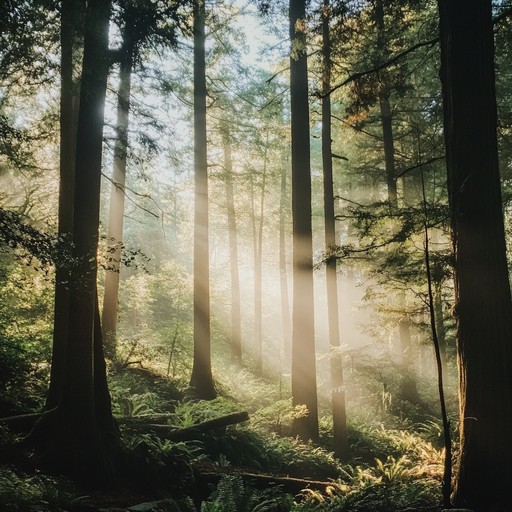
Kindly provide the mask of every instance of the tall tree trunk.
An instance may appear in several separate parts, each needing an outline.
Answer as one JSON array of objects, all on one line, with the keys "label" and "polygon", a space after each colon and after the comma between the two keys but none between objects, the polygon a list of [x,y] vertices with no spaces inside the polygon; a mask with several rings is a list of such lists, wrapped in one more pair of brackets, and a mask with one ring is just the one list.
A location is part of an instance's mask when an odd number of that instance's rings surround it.
[{"label": "tall tree trunk", "polygon": [[348,449],[348,438],[346,418],[345,396],[340,337],[337,274],[337,260],[335,256],[331,256],[336,240],[332,154],[331,113],[331,104],[329,91],[331,87],[331,51],[330,28],[330,0],[323,0],[323,14],[322,23],[323,41],[322,45],[323,61],[322,135],[322,157],[323,163],[324,199],[325,247],[326,257],[326,280],[330,352],[331,392],[333,427],[334,453],[339,458],[346,456]]},{"label": "tall tree trunk", "polygon": [[258,256],[257,224],[256,213],[256,209],[255,200],[256,202],[254,172],[250,172],[249,176],[250,194],[250,215],[252,239],[254,280],[253,278],[254,304],[254,313],[253,353],[255,365],[255,372],[258,372],[259,362],[261,359],[261,354],[258,353],[259,349],[259,344],[257,340],[257,334],[258,330],[256,310],[257,294],[257,276],[256,272]]},{"label": "tall tree trunk", "polygon": [[[397,206],[397,190],[394,151],[394,143],[392,125],[392,113],[389,99],[390,95],[389,88],[384,77],[379,90],[379,101],[381,120],[383,135],[385,166],[388,200],[391,205]],[[377,28],[377,46],[383,57],[382,60],[385,60],[387,53],[387,48],[385,32],[385,25],[383,0],[376,0],[375,5],[375,17]]]},{"label": "tall tree trunk", "polygon": [[455,503],[478,511],[511,510],[510,483],[512,479],[512,394],[512,304],[508,275],[496,133],[497,119],[495,90],[494,49],[491,0],[439,0],[440,17],[442,78],[449,196],[455,259],[455,305],[458,322],[457,327],[460,409],[460,450],[459,469],[455,483]]},{"label": "tall tree trunk", "polygon": [[[79,100],[78,79],[75,75],[74,69],[78,64],[79,47],[83,44],[82,37],[79,33],[79,27],[83,20],[82,16],[84,8],[82,0],[70,0],[62,2],[61,11],[61,84],[60,107],[60,166],[58,231],[60,239],[67,248],[71,246],[73,210],[73,200],[76,135]],[[51,409],[56,407],[59,401],[64,379],[65,360],[68,335],[69,309],[69,265],[65,262],[59,262],[56,267],[54,310],[54,320],[50,384],[45,409]]]},{"label": "tall tree trunk", "polygon": [[318,411],[317,398],[313,286],[311,183],[308,90],[306,35],[305,0],[290,0],[289,12],[291,48],[290,69],[292,171],[293,256],[293,305],[292,328],[292,400],[294,406],[305,406],[308,414],[295,419],[292,426],[293,434],[303,439],[318,440]]},{"label": "tall tree trunk", "polygon": [[267,155],[268,133],[267,134],[264,152],[264,156],[263,169],[261,179],[261,192],[259,205],[258,220],[255,249],[256,249],[255,258],[255,331],[256,353],[256,372],[261,375],[263,371],[262,320],[262,264],[263,260],[262,256],[263,242],[264,211],[266,184],[267,162]]},{"label": "tall tree trunk", "polygon": [[[383,138],[385,167],[388,202],[394,207],[398,207],[397,181],[396,176],[394,139],[392,123],[392,114],[390,100],[390,88],[384,75],[379,92],[379,101]],[[410,320],[405,313],[400,320],[398,325],[403,373],[401,385],[401,397],[411,401],[417,401],[418,396],[416,380],[413,367],[413,362],[410,356],[411,351]],[[383,0],[375,0],[375,17],[377,28],[377,44],[384,61],[387,57],[388,51],[386,42],[384,8]],[[399,308],[406,309],[406,298],[404,292],[399,292],[398,300]]]},{"label": "tall tree trunk", "polygon": [[117,136],[114,148],[114,160],[110,199],[110,204],[107,245],[109,259],[108,268],[105,275],[105,285],[102,318],[102,333],[105,349],[105,353],[110,359],[114,360],[116,356],[116,346],[120,273],[120,265],[122,249],[124,214],[125,188],[127,159],[129,120],[131,80],[133,53],[132,46],[125,41],[120,62],[117,114],[117,122],[116,126]]},{"label": "tall tree trunk", "polygon": [[117,447],[119,440],[119,433],[116,422],[112,413],[112,404],[107,379],[107,369],[104,351],[104,340],[103,340],[98,297],[96,292],[95,306],[94,327],[93,356],[94,358],[94,381],[95,411],[98,425],[102,435],[106,440],[106,445]]},{"label": "tall tree trunk", "polygon": [[240,363],[242,359],[241,329],[241,316],[240,285],[238,259],[238,242],[236,217],[233,186],[233,169],[232,162],[231,143],[229,133],[224,136],[224,158],[226,193],[226,202],[230,256],[231,288],[231,333],[230,344],[232,360],[235,362]]},{"label": "tall tree trunk", "polygon": [[103,374],[105,369],[98,357],[102,357],[95,345],[95,327],[97,323],[97,293],[96,289],[100,188],[103,133],[103,117],[108,69],[108,31],[110,2],[103,0],[90,0],[87,7],[84,41],[84,54],[77,133],[75,169],[73,227],[73,245],[74,257],[79,263],[71,281],[69,307],[69,323],[65,362],[64,382],[57,407],[44,414],[34,428],[30,437],[41,452],[43,461],[52,467],[83,480],[104,481],[112,476],[111,455],[112,428],[105,429],[112,414],[108,407],[98,407],[100,400],[108,394],[106,386],[106,375],[95,375],[95,371]]},{"label": "tall tree trunk", "polygon": [[280,280],[281,314],[283,345],[283,355],[285,368],[289,366],[291,359],[291,348],[292,344],[291,337],[291,329],[290,312],[288,290],[288,275],[286,251],[286,232],[285,228],[286,220],[286,207],[287,191],[286,168],[283,164],[281,172],[281,185],[280,196],[279,219],[279,258]]},{"label": "tall tree trunk", "polygon": [[193,5],[194,29],[194,155],[195,177],[194,244],[194,348],[193,365],[190,384],[199,398],[212,399],[217,395],[213,380],[211,364],[210,300],[209,275],[209,247],[208,190],[207,141],[206,108],[205,40],[205,19],[206,15],[204,0],[194,0]]}]

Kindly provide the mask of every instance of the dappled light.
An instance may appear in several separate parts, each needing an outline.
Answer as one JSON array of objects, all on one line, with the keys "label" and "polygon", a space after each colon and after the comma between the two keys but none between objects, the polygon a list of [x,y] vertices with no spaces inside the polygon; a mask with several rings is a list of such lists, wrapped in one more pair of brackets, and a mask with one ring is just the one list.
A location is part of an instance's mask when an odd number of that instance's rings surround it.
[{"label": "dappled light", "polygon": [[386,2],[382,0],[247,1],[239,0],[64,0],[56,3],[8,0],[0,13],[0,366],[0,510],[8,512],[129,512],[387,512],[400,510],[442,512],[455,506],[476,512],[512,511],[509,485],[512,478],[512,379],[512,302],[509,283],[511,178],[510,111],[510,2]]}]

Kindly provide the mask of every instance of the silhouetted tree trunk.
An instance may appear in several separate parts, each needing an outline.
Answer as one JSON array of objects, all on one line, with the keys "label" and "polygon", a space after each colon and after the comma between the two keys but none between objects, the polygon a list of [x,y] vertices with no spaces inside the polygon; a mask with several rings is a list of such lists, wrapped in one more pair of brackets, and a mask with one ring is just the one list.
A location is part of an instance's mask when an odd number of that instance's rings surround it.
[{"label": "silhouetted tree trunk", "polygon": [[330,0],[323,0],[323,10],[322,25],[323,41],[322,45],[323,63],[322,132],[322,149],[324,192],[324,210],[327,296],[330,354],[331,384],[331,394],[333,421],[333,430],[334,452],[337,457],[344,457],[348,451],[348,443],[346,417],[345,396],[340,337],[337,274],[337,258],[331,254],[336,243],[335,232],[334,194],[333,177],[331,121],[330,81],[331,71],[330,8]]},{"label": "silhouetted tree trunk", "polygon": [[290,73],[292,164],[292,203],[293,225],[293,304],[292,327],[292,401],[295,406],[306,406],[308,414],[294,420],[292,427],[293,434],[303,439],[318,440],[318,412],[317,399],[313,287],[311,193],[308,87],[306,39],[305,0],[290,0],[289,7],[290,36],[291,42]]},{"label": "silhouetted tree trunk", "polygon": [[194,0],[193,4],[194,32],[194,155],[195,177],[194,242],[194,350],[192,374],[190,384],[199,398],[212,399],[217,395],[213,380],[211,364],[210,303],[209,277],[208,202],[207,130],[206,123],[206,98],[205,49],[205,7],[204,0]]},{"label": "silhouetted tree trunk", "polygon": [[[76,130],[79,100],[79,88],[75,70],[78,65],[79,48],[83,45],[83,38],[79,28],[83,20],[84,6],[82,0],[68,0],[61,3],[61,84],[60,107],[60,164],[58,233],[61,240],[66,246],[70,244],[72,235],[74,175],[76,136]],[[45,408],[52,409],[58,404],[63,383],[67,342],[68,338],[69,306],[69,283],[70,279],[69,262],[61,261],[56,266],[54,310],[54,320],[50,385],[47,397]]]},{"label": "silhouetted tree trunk", "polygon": [[459,469],[455,483],[455,504],[480,511],[511,510],[510,483],[512,479],[512,393],[512,305],[508,275],[499,170],[496,129],[497,124],[491,0],[439,0],[444,118],[449,194],[455,258],[455,288],[460,406],[460,452]]},{"label": "silhouetted tree trunk", "polygon": [[107,446],[117,446],[119,439],[119,431],[115,420],[112,413],[112,404],[107,379],[107,370],[104,351],[104,342],[102,334],[102,329],[98,297],[96,292],[95,305],[94,328],[93,355],[94,359],[94,383],[95,411],[98,425],[102,434],[106,439]]},{"label": "silhouetted tree trunk", "polygon": [[104,481],[112,477],[112,456],[113,442],[116,438],[110,408],[105,398],[108,394],[104,363],[95,331],[98,327],[97,293],[96,287],[100,189],[103,131],[103,117],[108,69],[108,31],[110,3],[104,0],[91,0],[87,7],[84,41],[84,53],[77,132],[75,171],[73,224],[73,255],[79,263],[71,280],[69,308],[69,324],[65,363],[64,382],[57,407],[45,413],[34,427],[29,439],[34,442],[42,457],[43,463],[82,480],[91,481]]},{"label": "silhouetted tree trunk", "polygon": [[133,60],[133,51],[132,46],[125,35],[120,61],[117,118],[116,128],[117,136],[114,148],[114,158],[111,188],[109,219],[107,240],[108,260],[108,267],[105,274],[105,279],[102,321],[102,332],[106,355],[113,360],[116,356],[116,346],[118,311],[118,302],[123,233],[125,192],[128,140],[130,101],[131,79]]},{"label": "silhouetted tree trunk", "polygon": [[233,172],[231,148],[231,143],[229,133],[224,136],[224,161],[225,173],[226,195],[226,202],[230,256],[231,286],[231,336],[230,341],[231,355],[234,362],[240,363],[242,359],[241,330],[240,282],[239,277],[238,254],[238,242],[236,217],[233,186]]}]

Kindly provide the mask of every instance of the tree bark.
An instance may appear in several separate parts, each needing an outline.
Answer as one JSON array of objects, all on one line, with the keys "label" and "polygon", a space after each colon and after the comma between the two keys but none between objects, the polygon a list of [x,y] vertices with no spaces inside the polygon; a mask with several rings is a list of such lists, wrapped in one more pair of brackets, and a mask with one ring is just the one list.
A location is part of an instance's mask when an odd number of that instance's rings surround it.
[{"label": "tree bark", "polygon": [[[74,174],[77,121],[79,100],[78,79],[75,75],[74,69],[77,64],[79,48],[83,43],[79,28],[84,8],[82,0],[64,0],[61,7],[61,84],[60,107],[60,167],[58,232],[60,240],[66,247],[70,246],[72,234]],[[54,408],[59,402],[64,376],[69,317],[69,262],[57,262],[56,268],[54,310],[54,320],[50,384],[45,406],[47,410]]]},{"label": "tree bark", "polygon": [[326,278],[330,357],[331,385],[331,397],[333,421],[333,430],[334,452],[337,457],[341,458],[346,456],[348,452],[348,438],[346,418],[345,395],[340,336],[337,273],[337,258],[330,255],[336,243],[332,152],[331,115],[331,104],[329,91],[331,87],[331,51],[330,28],[330,0],[323,0],[323,14],[322,23],[323,41],[322,45],[323,61],[323,90],[324,94],[322,98],[322,146],[324,201],[324,221],[326,264]]},{"label": "tree bark", "polygon": [[103,427],[109,423],[109,411],[100,405],[99,388],[104,386],[107,394],[104,361],[100,361],[101,354],[95,344],[98,311],[96,286],[100,188],[103,135],[103,119],[108,69],[108,33],[110,2],[102,0],[91,0],[87,7],[84,41],[84,53],[77,132],[75,167],[73,230],[73,254],[78,264],[71,281],[69,307],[69,324],[66,351],[64,380],[57,407],[44,414],[32,430],[29,440],[34,442],[42,456],[43,463],[85,481],[104,481],[112,478],[111,453],[112,430],[106,431]]},{"label": "tree bark", "polygon": [[214,385],[211,364],[210,298],[209,278],[208,199],[207,133],[206,118],[206,97],[207,93],[205,67],[205,19],[206,15],[204,0],[194,0],[193,4],[194,30],[194,156],[195,178],[194,244],[194,346],[193,365],[190,384],[199,398],[212,399],[217,395]]},{"label": "tree bark", "polygon": [[512,394],[512,304],[509,285],[499,172],[496,128],[497,122],[491,1],[477,0],[439,0],[440,17],[442,78],[449,196],[455,260],[455,288],[460,406],[460,450],[459,469],[455,483],[455,504],[480,511],[512,509],[509,486],[512,479],[512,436]]},{"label": "tree bark", "polygon": [[310,439],[314,441],[318,439],[318,414],[316,376],[313,286],[311,182],[309,127],[308,81],[307,68],[305,0],[290,0],[289,13],[291,46],[290,69],[292,172],[293,257],[293,299],[292,334],[292,401],[294,406],[306,406],[307,415],[295,419],[292,426],[292,432],[304,440]]},{"label": "tree bark", "polygon": [[114,158],[110,200],[109,220],[107,240],[108,260],[108,267],[105,274],[105,285],[102,316],[102,334],[105,346],[105,353],[110,359],[114,360],[116,356],[116,346],[118,311],[118,303],[123,232],[126,172],[127,160],[130,98],[133,51],[130,44],[124,40],[123,45],[122,56],[120,61],[117,115],[117,122],[116,126],[117,136],[114,148]]}]

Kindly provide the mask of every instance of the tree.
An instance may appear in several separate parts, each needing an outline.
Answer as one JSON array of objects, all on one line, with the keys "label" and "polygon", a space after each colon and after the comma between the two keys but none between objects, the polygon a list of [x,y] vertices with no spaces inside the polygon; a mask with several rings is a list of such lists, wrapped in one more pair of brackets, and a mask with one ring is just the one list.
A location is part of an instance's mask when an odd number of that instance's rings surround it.
[{"label": "tree", "polygon": [[112,450],[115,446],[116,434],[106,382],[106,372],[99,335],[99,320],[96,288],[100,187],[103,134],[103,117],[108,69],[108,32],[110,3],[102,0],[91,0],[87,5],[84,36],[84,50],[76,142],[73,221],[73,256],[77,263],[70,282],[69,313],[69,324],[63,372],[64,376],[57,406],[44,414],[35,426],[29,437],[41,453],[44,463],[83,480],[94,481],[104,481],[112,477]]},{"label": "tree", "polygon": [[106,354],[109,358],[114,359],[116,355],[116,345],[120,268],[123,234],[125,190],[128,142],[131,79],[134,55],[134,42],[129,30],[125,28],[120,58],[118,98],[116,131],[117,135],[114,150],[114,159],[110,200],[110,208],[107,240],[108,246],[108,266],[105,276],[105,287],[102,316],[102,331]]},{"label": "tree", "polygon": [[[395,149],[393,129],[393,118],[390,100],[391,90],[390,84],[384,75],[379,84],[378,95],[382,128],[387,190],[388,201],[395,209],[398,204],[397,182],[395,164]],[[418,394],[416,387],[416,381],[413,375],[413,364],[410,327],[410,320],[405,312],[398,322],[401,355],[404,374],[401,385],[401,396],[410,401],[417,401]],[[377,32],[377,45],[383,61],[387,60],[389,52],[387,48],[384,5],[383,0],[375,0],[375,16]],[[405,291],[400,291],[398,295],[399,308],[405,311],[406,305]],[[402,193],[405,197],[405,189]]]},{"label": "tree", "polygon": [[207,128],[206,123],[206,97],[207,93],[205,67],[205,22],[206,14],[204,0],[194,0],[193,4],[194,32],[194,156],[195,178],[194,235],[194,349],[193,366],[190,384],[199,398],[212,399],[216,397],[216,392],[213,380],[211,365],[210,300],[209,279],[208,204]]},{"label": "tree", "polygon": [[227,128],[223,134],[224,167],[225,173],[226,197],[226,203],[230,256],[231,294],[231,331],[230,344],[232,359],[236,362],[241,363],[242,358],[241,327],[240,282],[238,260],[238,241],[236,216],[234,199],[233,174],[233,167],[230,134]]},{"label": "tree", "polygon": [[478,0],[456,1],[439,0],[441,45],[441,73],[443,93],[445,137],[447,156],[448,185],[455,261],[455,307],[457,318],[457,345],[459,368],[460,419],[460,451],[459,468],[455,483],[455,504],[481,511],[507,509],[512,505],[509,487],[512,476],[512,468],[509,462],[512,456],[512,395],[512,304],[508,275],[498,160],[496,128],[497,124],[495,88],[494,51],[491,2]]},{"label": "tree", "polygon": [[116,346],[121,259],[123,250],[123,231],[125,210],[126,174],[129,144],[128,137],[130,120],[132,75],[136,66],[139,62],[141,51],[150,44],[175,45],[176,29],[181,22],[178,12],[180,2],[178,0],[170,2],[159,2],[123,0],[120,4],[117,21],[122,39],[120,47],[116,52],[112,52],[119,64],[119,78],[116,133],[108,226],[107,242],[108,262],[105,278],[105,286],[102,316],[102,331],[107,356],[111,359],[116,358]]},{"label": "tree", "polygon": [[336,244],[335,227],[332,150],[330,85],[331,67],[330,12],[330,0],[323,0],[322,21],[323,86],[322,109],[322,156],[323,164],[325,250],[326,254],[326,278],[331,372],[331,394],[333,421],[334,449],[336,456],[343,457],[348,451],[345,399],[340,337],[337,276],[337,261],[334,249]]},{"label": "tree", "polygon": [[[394,145],[392,121],[392,116],[390,100],[390,88],[385,79],[379,85],[378,95],[383,136],[385,166],[388,200],[390,204],[396,206],[397,200],[397,192],[394,149]],[[375,0],[375,18],[377,29],[377,50],[382,53],[383,61],[388,55],[385,37],[385,24],[383,0]]]},{"label": "tree", "polygon": [[313,288],[311,196],[311,179],[309,127],[308,80],[306,40],[306,23],[305,0],[289,0],[289,23],[291,44],[290,67],[292,183],[293,251],[293,294],[292,317],[292,401],[294,406],[304,406],[308,409],[306,414],[293,420],[292,432],[303,439],[317,440],[318,436],[318,414],[316,376]]},{"label": "tree", "polygon": [[[70,241],[73,229],[73,197],[75,166],[75,155],[77,120],[79,101],[79,87],[75,69],[80,67],[79,54],[84,40],[79,28],[83,18],[84,6],[81,0],[70,0],[62,2],[61,11],[61,82],[60,105],[60,162],[58,234],[62,241]],[[55,407],[58,403],[63,384],[69,319],[69,296],[68,283],[70,278],[69,271],[69,264],[59,261],[56,268],[54,310],[54,321],[51,374],[50,383],[46,403],[47,410]]]},{"label": "tree", "polygon": [[[267,179],[268,151],[269,136],[267,130],[265,138],[263,153],[263,166],[261,174],[261,194],[259,200],[259,210],[257,215],[253,215],[255,241],[254,246],[255,251],[254,258],[254,268],[255,326],[255,361],[256,371],[260,376],[263,371],[263,345],[262,322],[262,276],[263,254],[263,237],[264,223],[265,203],[266,183]],[[259,220],[256,227],[256,219]],[[254,186],[251,191],[254,192]]]}]

